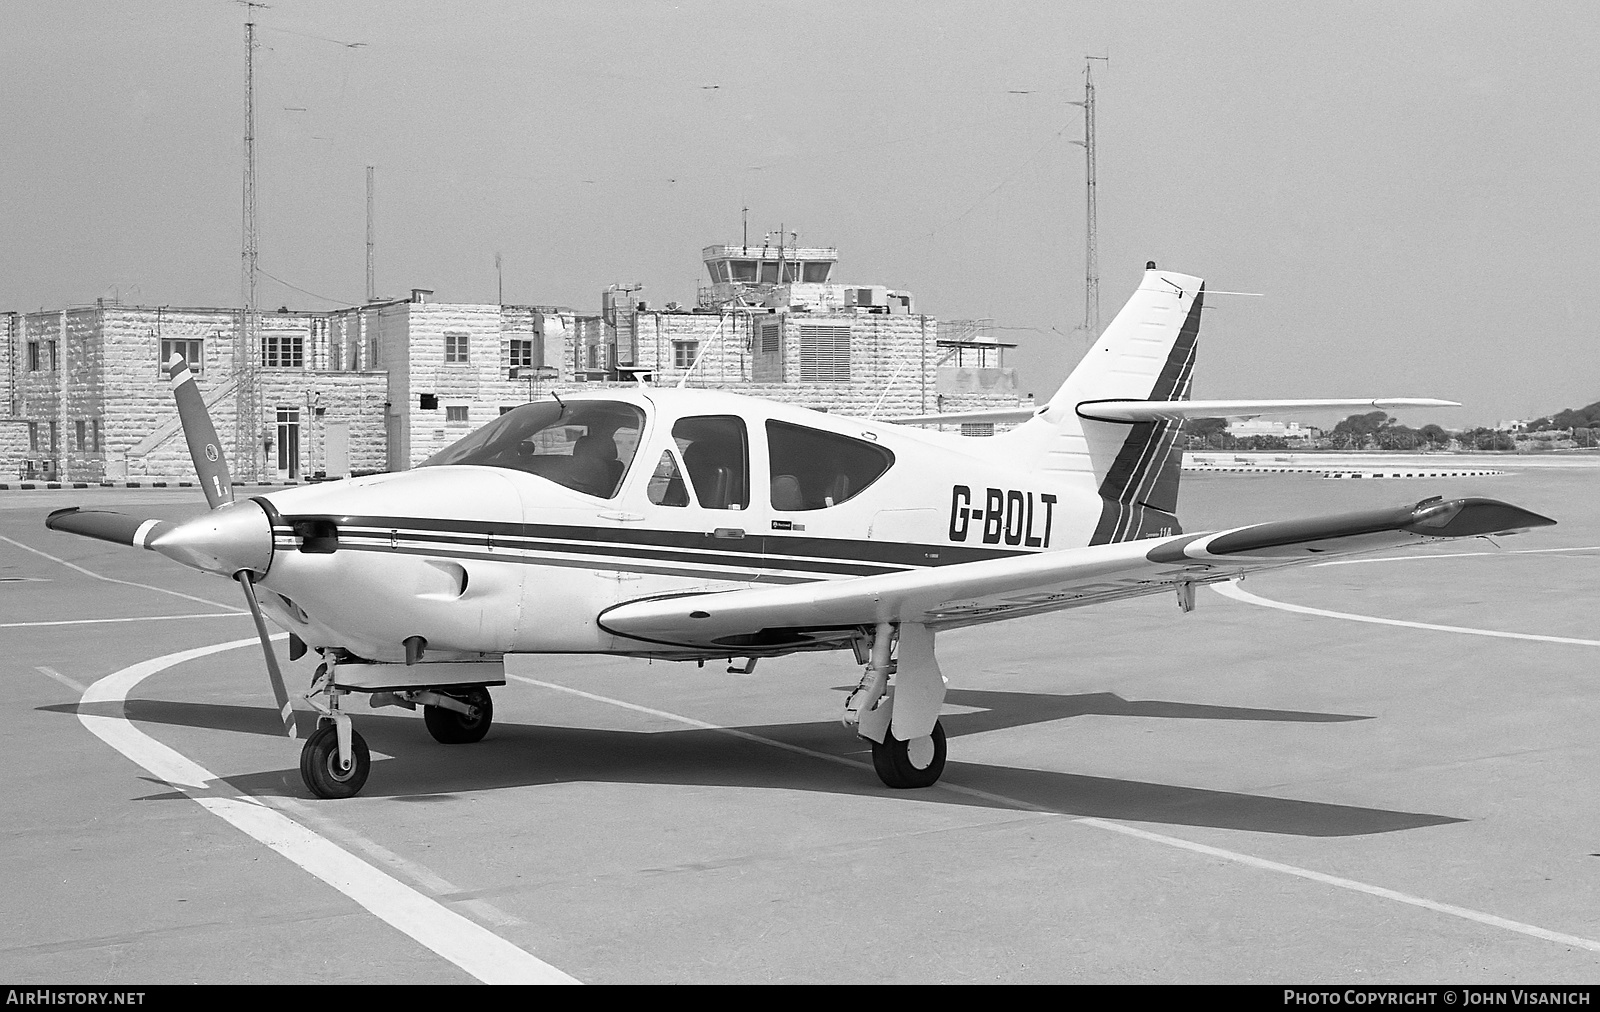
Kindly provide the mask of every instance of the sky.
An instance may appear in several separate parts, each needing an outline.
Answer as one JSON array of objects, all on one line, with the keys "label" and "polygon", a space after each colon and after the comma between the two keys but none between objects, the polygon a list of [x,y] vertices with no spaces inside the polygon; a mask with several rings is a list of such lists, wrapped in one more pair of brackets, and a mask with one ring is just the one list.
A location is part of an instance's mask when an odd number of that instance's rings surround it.
[{"label": "sky", "polygon": [[[1547,414],[1600,399],[1600,301],[1582,281],[1600,273],[1600,6],[1591,2],[896,2],[809,0],[805,3],[274,0],[255,12],[260,305],[322,310],[365,300],[365,166],[376,166],[376,288],[390,297],[429,287],[442,302],[496,302],[500,253],[505,302],[561,305],[596,313],[606,285],[639,282],[651,303],[694,303],[702,246],[740,241],[745,206],[752,238],[781,229],[840,252],[839,280],[913,291],[918,311],[943,318],[993,318],[1025,390],[1046,398],[1086,348],[1083,110],[1085,56],[1095,55],[1101,319],[1107,323],[1138,283],[1145,261],[1205,278],[1209,290],[1255,293],[1208,300],[1193,391],[1195,398],[1425,396],[1463,401],[1463,408],[1397,412],[1405,422],[1455,428]],[[0,311],[58,308],[106,298],[149,305],[240,305],[246,7],[228,0],[0,1],[0,37],[8,40],[0,99]]]}]

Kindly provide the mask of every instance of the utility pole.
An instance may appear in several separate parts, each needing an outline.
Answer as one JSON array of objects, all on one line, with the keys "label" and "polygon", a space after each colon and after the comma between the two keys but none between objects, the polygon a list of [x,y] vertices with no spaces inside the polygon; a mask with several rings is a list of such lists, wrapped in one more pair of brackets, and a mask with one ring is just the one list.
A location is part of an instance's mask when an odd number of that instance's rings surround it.
[{"label": "utility pole", "polygon": [[504,306],[503,287],[502,254],[496,251],[494,259],[497,275],[497,300],[499,305]]},{"label": "utility pole", "polygon": [[1097,197],[1095,131],[1095,88],[1092,76],[1092,61],[1099,60],[1109,63],[1109,57],[1085,56],[1085,98],[1083,102],[1068,103],[1084,108],[1084,140],[1075,142],[1085,148],[1086,156],[1086,276],[1084,328],[1087,340],[1092,343],[1100,334],[1098,253],[1097,242]]},{"label": "utility pole", "polygon": [[374,166],[368,165],[366,169],[366,299],[369,304],[376,300],[374,257],[375,234],[374,213]]}]

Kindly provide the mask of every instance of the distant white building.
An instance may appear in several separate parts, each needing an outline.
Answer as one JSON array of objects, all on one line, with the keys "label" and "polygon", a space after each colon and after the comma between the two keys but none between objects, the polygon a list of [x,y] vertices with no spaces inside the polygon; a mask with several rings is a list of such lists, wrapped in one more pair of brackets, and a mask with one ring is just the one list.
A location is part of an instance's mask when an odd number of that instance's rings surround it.
[{"label": "distant white building", "polygon": [[428,289],[414,289],[411,298],[325,312],[282,311],[257,313],[249,349],[240,309],[127,306],[113,303],[46,312],[0,314],[0,478],[84,481],[192,478],[192,469],[162,365],[175,351],[190,360],[238,480],[271,482],[409,468],[517,404],[560,391],[639,381],[720,388],[828,411],[883,417],[1017,405],[1016,373],[1002,364],[1005,345],[913,312],[911,294],[876,286],[843,286],[832,280],[837,250],[726,246],[704,250],[711,283],[696,308],[655,308],[637,297],[640,286],[613,286],[602,294],[602,313],[588,316],[564,307],[440,303]]},{"label": "distant white building", "polygon": [[1231,421],[1226,428],[1228,434],[1236,437],[1259,436],[1273,436],[1293,440],[1311,439],[1314,434],[1313,430],[1298,421],[1277,421],[1258,418]]}]

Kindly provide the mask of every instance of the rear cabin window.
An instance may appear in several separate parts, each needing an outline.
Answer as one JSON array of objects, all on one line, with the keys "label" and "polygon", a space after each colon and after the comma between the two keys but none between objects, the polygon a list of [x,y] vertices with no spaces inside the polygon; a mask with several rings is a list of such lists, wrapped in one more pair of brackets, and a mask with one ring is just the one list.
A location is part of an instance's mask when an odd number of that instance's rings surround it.
[{"label": "rear cabin window", "polygon": [[569,402],[543,402],[523,405],[505,412],[493,421],[424,461],[419,467],[467,464],[508,468],[537,475],[575,491],[607,499],[615,497],[637,449],[645,415],[637,406],[618,401],[582,400]]},{"label": "rear cabin window", "polygon": [[749,506],[749,460],[746,430],[742,419],[736,416],[696,416],[682,418],[674,425],[673,435],[697,503],[703,508],[742,510]]},{"label": "rear cabin window", "polygon": [[766,424],[771,472],[771,499],[773,509],[781,511],[804,511],[822,509],[846,502],[874,483],[894,462],[893,453],[872,442],[783,422],[769,420]]}]

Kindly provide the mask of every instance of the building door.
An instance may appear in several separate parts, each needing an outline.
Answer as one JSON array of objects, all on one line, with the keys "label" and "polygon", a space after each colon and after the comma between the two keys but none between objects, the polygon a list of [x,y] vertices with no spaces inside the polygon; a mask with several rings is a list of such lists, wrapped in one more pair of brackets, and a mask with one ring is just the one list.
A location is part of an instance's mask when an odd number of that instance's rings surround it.
[{"label": "building door", "polygon": [[277,470],[280,479],[292,481],[298,480],[300,471],[299,450],[300,423],[298,410],[279,408],[277,412],[277,449],[278,453]]},{"label": "building door", "polygon": [[349,420],[328,420],[325,429],[326,448],[325,457],[325,475],[330,478],[340,478],[348,476],[350,472],[349,455]]}]

